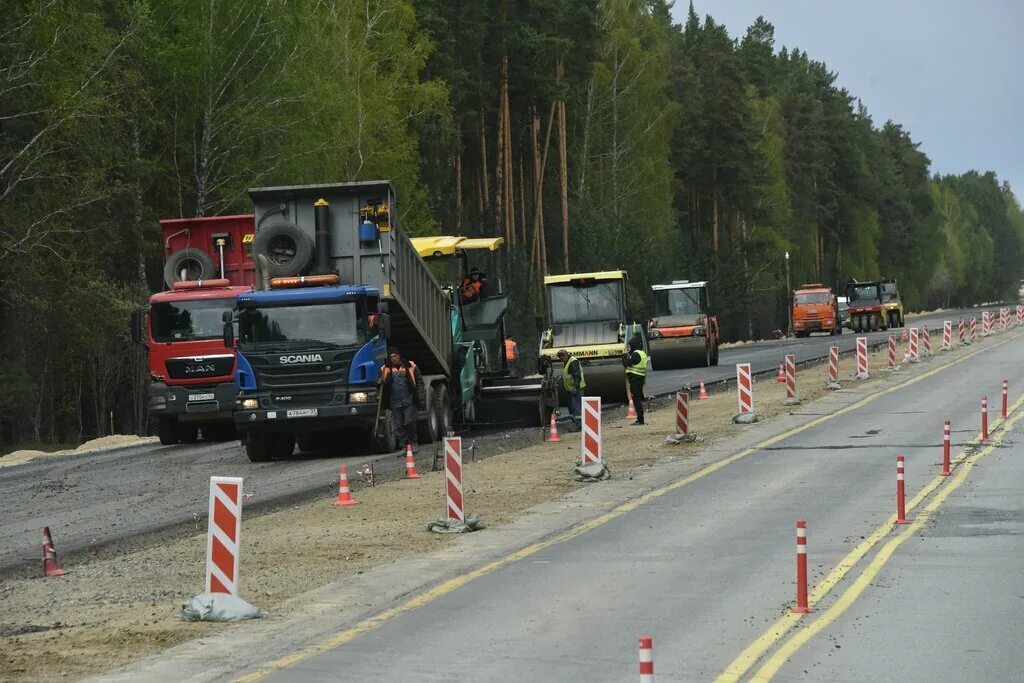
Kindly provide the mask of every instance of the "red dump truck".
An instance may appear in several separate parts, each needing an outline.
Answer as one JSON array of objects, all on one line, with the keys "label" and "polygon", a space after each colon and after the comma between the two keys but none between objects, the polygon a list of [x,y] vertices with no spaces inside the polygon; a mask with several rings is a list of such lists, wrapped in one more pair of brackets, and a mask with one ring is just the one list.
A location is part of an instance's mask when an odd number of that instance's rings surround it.
[{"label": "red dump truck", "polygon": [[233,310],[237,294],[251,291],[255,277],[252,256],[255,217],[250,214],[199,218],[169,219],[160,221],[165,255],[164,284],[167,290],[151,295],[147,307],[136,312],[132,320],[132,339],[147,347],[151,382],[149,388],[149,414],[162,445],[196,442],[201,430],[204,439],[221,440],[235,438],[233,418],[236,394],[234,379],[236,364],[234,349],[225,347],[223,339],[223,314]]}]

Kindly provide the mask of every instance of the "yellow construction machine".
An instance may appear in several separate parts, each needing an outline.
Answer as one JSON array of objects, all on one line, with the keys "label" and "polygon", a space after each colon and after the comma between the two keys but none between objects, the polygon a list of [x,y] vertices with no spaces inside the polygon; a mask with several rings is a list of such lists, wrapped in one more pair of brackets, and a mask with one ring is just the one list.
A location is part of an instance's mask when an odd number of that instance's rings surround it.
[{"label": "yellow construction machine", "polygon": [[[582,363],[585,378],[587,395],[598,396],[610,402],[624,402],[627,395],[625,376],[621,360],[629,340],[635,335],[639,335],[646,351],[646,341],[642,325],[630,320],[625,305],[625,288],[627,273],[621,270],[548,276],[544,280],[547,309],[545,330],[542,334],[539,353],[541,370],[547,387],[556,388],[561,392],[561,367],[556,354],[562,348]],[[547,396],[552,393],[545,389],[541,394]]]}]

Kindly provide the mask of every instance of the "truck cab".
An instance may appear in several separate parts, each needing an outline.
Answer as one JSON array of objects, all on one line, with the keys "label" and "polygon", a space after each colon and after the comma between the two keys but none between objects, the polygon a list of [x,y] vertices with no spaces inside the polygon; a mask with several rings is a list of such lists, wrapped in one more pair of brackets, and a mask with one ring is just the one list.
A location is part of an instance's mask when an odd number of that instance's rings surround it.
[{"label": "truck cab", "polygon": [[204,439],[217,440],[236,438],[232,415],[235,405],[234,371],[236,366],[234,349],[223,344],[222,316],[234,309],[236,295],[250,291],[254,278],[251,248],[254,226],[253,215],[160,220],[163,237],[165,264],[164,274],[167,291],[151,295],[147,307],[133,314],[131,329],[133,342],[146,345],[151,382],[149,388],[149,414],[156,423],[156,430],[162,445],[196,442],[201,429]]},{"label": "truck cab", "polygon": [[818,283],[804,285],[793,292],[792,311],[794,334],[798,337],[806,337],[815,332],[826,332],[831,335],[837,335],[842,333],[842,327],[837,298],[831,289]]},{"label": "truck cab", "polygon": [[551,368],[544,374],[559,378],[562,366],[557,360],[557,353],[561,348],[578,359],[583,366],[588,395],[598,395],[610,401],[626,401],[626,383],[621,357],[625,353],[627,341],[638,334],[647,346],[642,326],[628,319],[625,304],[625,285],[627,273],[621,270],[599,272],[546,276],[544,282],[547,304],[546,329],[542,334],[539,353],[542,369]]},{"label": "truck cab", "polygon": [[648,336],[652,367],[659,370],[687,367],[714,366],[718,364],[720,339],[717,317],[712,312],[707,282],[691,282],[684,280],[678,280],[668,284],[652,285],[653,316],[648,322]]}]

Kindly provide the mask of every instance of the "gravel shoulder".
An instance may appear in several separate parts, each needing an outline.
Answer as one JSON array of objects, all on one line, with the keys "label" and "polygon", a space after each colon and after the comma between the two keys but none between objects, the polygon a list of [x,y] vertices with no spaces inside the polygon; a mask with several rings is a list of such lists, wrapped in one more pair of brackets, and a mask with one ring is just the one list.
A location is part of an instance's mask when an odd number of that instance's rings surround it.
[{"label": "gravel shoulder", "polygon": [[[68,576],[52,580],[19,575],[0,584],[0,680],[49,680],[75,678],[104,673],[184,642],[229,629],[246,629],[246,624],[230,626],[187,623],[178,618],[182,603],[202,589],[206,532],[202,530],[145,547],[110,546],[67,566]],[[428,472],[419,481],[389,481],[372,488],[355,484],[355,494],[361,505],[345,509],[332,508],[333,492],[325,486],[322,498],[242,520],[241,595],[276,619],[302,609],[304,594],[408,557],[452,547],[460,538],[427,533],[423,526],[443,513],[442,473]],[[579,451],[578,434],[563,434],[562,444],[538,444],[504,453],[500,442],[477,448],[478,460],[465,466],[467,510],[481,515],[494,534],[526,510],[547,501],[557,501],[583,486],[571,478],[571,462]],[[666,445],[663,438],[674,430],[674,409],[668,401],[656,402],[646,427],[629,427],[618,411],[606,417],[604,451],[615,478],[631,478],[663,461],[679,461],[706,456],[729,437],[761,427],[738,427],[729,422],[736,409],[736,395],[730,391],[691,403],[691,426],[704,437],[700,444]],[[809,403],[822,396],[827,366],[802,368],[799,378],[803,407],[783,407],[784,387],[766,378],[755,383],[755,408],[762,422],[794,413],[812,415],[821,408]],[[854,386],[858,397],[883,384],[886,372],[876,370],[873,379]],[[885,359],[876,352],[871,359],[872,368],[882,368]],[[849,378],[852,363],[844,359],[841,377]],[[373,601],[370,596],[353,610],[366,609]]]}]

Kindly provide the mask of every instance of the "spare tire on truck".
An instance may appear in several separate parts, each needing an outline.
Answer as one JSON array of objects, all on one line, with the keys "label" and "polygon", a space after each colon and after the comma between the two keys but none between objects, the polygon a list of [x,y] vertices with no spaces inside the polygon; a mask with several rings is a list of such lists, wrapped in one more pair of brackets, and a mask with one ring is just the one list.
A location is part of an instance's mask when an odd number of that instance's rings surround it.
[{"label": "spare tire on truck", "polygon": [[304,274],[314,259],[314,240],[295,224],[284,222],[280,222],[260,228],[256,233],[253,246],[253,256],[264,255],[269,261],[269,277],[290,277]]},{"label": "spare tire on truck", "polygon": [[194,247],[187,247],[173,253],[167,257],[164,269],[164,281],[169,288],[176,282],[188,280],[214,279],[219,277],[216,264],[208,254]]}]

